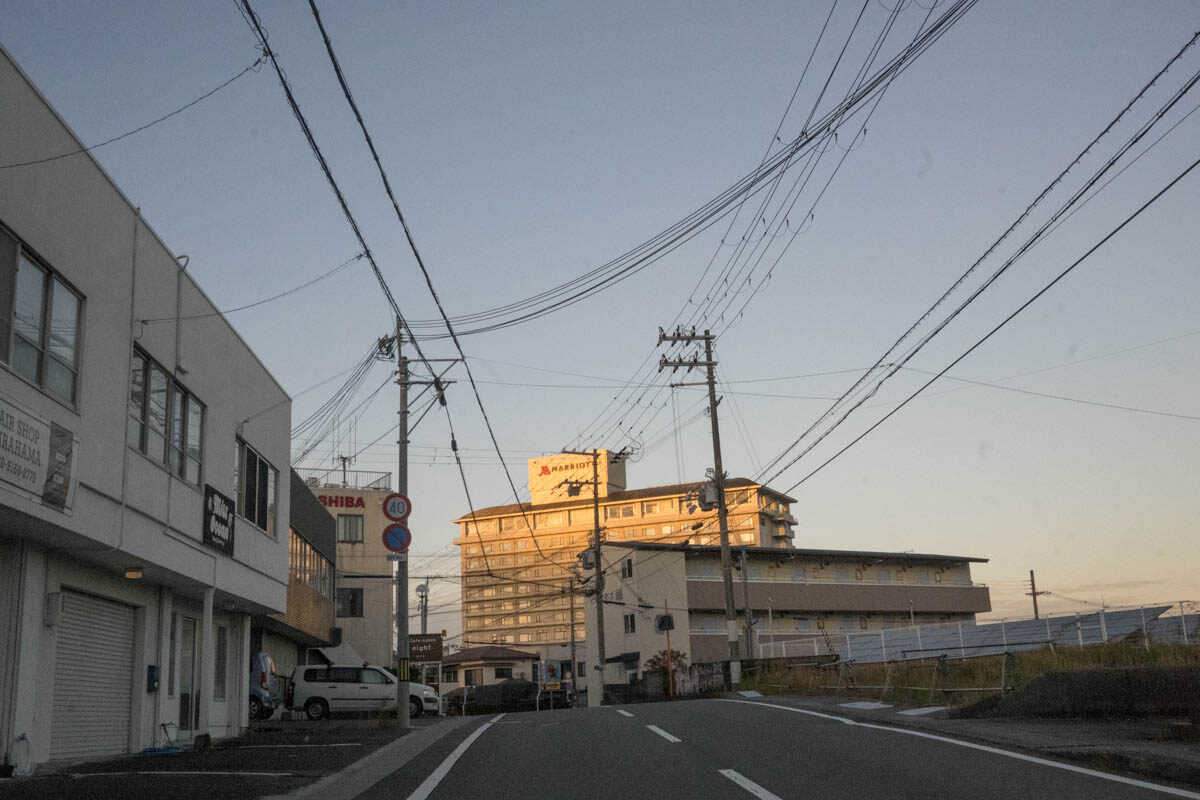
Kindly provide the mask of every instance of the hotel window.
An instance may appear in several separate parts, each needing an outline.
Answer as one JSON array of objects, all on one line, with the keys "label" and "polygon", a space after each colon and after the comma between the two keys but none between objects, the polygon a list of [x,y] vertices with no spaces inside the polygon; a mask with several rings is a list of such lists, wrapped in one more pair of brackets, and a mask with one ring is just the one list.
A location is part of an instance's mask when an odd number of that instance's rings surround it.
[{"label": "hotel window", "polygon": [[519,550],[523,550],[531,548],[531,542],[528,540],[518,540],[515,547]]},{"label": "hotel window", "polygon": [[651,515],[663,513],[666,510],[660,501],[651,501],[642,503],[642,515]]},{"label": "hotel window", "polygon": [[634,634],[636,630],[636,618],[633,613],[623,614],[624,630],[624,634]]},{"label": "hotel window", "polygon": [[364,515],[337,515],[337,541],[348,543],[363,543]]},{"label": "hotel window", "polygon": [[527,643],[532,641],[532,634],[526,633],[522,633],[518,635],[518,641],[523,643]]},{"label": "hotel window", "polygon": [[545,630],[540,630],[536,632],[537,640],[540,641],[548,641],[550,637],[549,631]]},{"label": "hotel window", "polygon": [[168,374],[167,370],[140,350],[135,348],[130,383],[130,409],[129,444],[153,460],[165,466],[171,473],[193,485],[199,485],[201,480],[202,447],[205,407]]},{"label": "hotel window", "polygon": [[63,402],[75,405],[78,379],[78,346],[81,298],[54,273],[35,261],[16,239],[0,228],[0,360],[8,364],[12,370]]},{"label": "hotel window", "polygon": [[500,519],[500,529],[502,532],[519,530],[526,528],[525,523],[522,517],[506,517]]},{"label": "hotel window", "polygon": [[363,588],[339,588],[336,592],[336,617],[363,617]]},{"label": "hotel window", "polygon": [[634,516],[634,507],[630,504],[625,505],[610,505],[604,507],[604,519],[625,518],[630,518]]},{"label": "hotel window", "polygon": [[742,543],[754,543],[756,540],[756,534],[752,533],[741,533],[738,537]]},{"label": "hotel window", "polygon": [[562,511],[548,512],[536,515],[535,520],[535,524],[537,528],[560,526],[564,524],[564,516]]},{"label": "hotel window", "polygon": [[660,532],[664,535],[672,535],[675,531],[675,527],[671,525],[663,525]]},{"label": "hotel window", "polygon": [[235,467],[235,482],[238,491],[237,502],[237,513],[272,536],[275,536],[276,506],[276,497],[279,471],[242,440],[237,439],[237,461]]}]

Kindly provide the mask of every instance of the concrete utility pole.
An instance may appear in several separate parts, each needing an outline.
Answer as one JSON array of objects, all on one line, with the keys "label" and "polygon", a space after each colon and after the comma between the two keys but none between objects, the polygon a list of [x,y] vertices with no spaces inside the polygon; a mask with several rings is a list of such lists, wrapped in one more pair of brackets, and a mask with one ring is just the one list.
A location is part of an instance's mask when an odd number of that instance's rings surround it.
[{"label": "concrete utility pole", "polygon": [[1027,595],[1032,597],[1034,616],[1035,620],[1039,619],[1038,598],[1039,595],[1047,595],[1051,592],[1045,591],[1039,592],[1036,588],[1034,570],[1030,570],[1030,576],[1031,592],[1026,593]]},{"label": "concrete utility pole", "polygon": [[658,343],[692,342],[703,340],[705,345],[705,360],[695,357],[690,360],[669,360],[664,356],[660,358],[659,371],[669,367],[675,370],[705,367],[707,371],[706,381],[709,397],[709,409],[714,456],[713,482],[717,497],[721,560],[730,666],[730,682],[735,685],[740,683],[741,671],[738,637],[738,626],[734,601],[727,507],[725,493],[725,476],[722,463],[717,409],[719,404],[715,388],[715,367],[718,363],[713,359],[712,344],[715,337],[706,329],[702,335],[697,335],[694,328],[688,333],[677,327],[673,334],[666,334],[660,327]]},{"label": "concrete utility pole", "polygon": [[576,695],[578,676],[578,662],[576,654],[575,613],[576,575],[572,572],[569,584],[569,618],[571,673],[571,684],[569,697],[573,699]]},{"label": "concrete utility pole", "polygon": [[[408,672],[409,647],[408,638],[408,573],[407,554],[403,553],[396,563],[395,605],[396,609],[397,657],[396,719],[401,730],[408,730],[410,726]],[[407,462],[408,458],[408,392],[409,384],[408,361],[402,354],[402,322],[397,316],[395,342],[397,362],[397,382],[399,386],[399,410],[397,478],[396,492],[408,496]]]},{"label": "concrete utility pole", "polygon": [[752,628],[751,609],[748,578],[747,555],[746,549],[742,548],[740,552],[740,562],[742,577],[744,612],[745,652],[748,657],[753,658]]},{"label": "concrete utility pole", "polygon": [[[562,453],[591,457],[593,469],[593,508],[594,524],[593,539],[596,613],[597,619],[596,639],[599,664],[594,666],[598,676],[597,683],[596,706],[602,706],[604,693],[604,668],[606,661],[605,645],[603,596],[604,592],[604,573],[601,562],[601,531],[599,511],[599,493],[598,460],[601,452],[596,449],[589,451],[574,451],[564,449]],[[589,707],[592,703],[592,692],[589,684]],[[574,628],[574,619],[571,623],[572,639]]]}]

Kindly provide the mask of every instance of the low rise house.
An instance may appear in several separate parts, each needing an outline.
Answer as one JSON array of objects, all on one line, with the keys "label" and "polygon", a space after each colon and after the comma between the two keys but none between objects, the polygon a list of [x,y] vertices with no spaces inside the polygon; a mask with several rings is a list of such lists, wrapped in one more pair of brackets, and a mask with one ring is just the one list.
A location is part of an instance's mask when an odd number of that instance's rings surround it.
[{"label": "low rise house", "polygon": [[444,695],[460,687],[490,685],[513,679],[537,682],[538,654],[500,646],[478,646],[462,649],[443,657],[440,691]]}]

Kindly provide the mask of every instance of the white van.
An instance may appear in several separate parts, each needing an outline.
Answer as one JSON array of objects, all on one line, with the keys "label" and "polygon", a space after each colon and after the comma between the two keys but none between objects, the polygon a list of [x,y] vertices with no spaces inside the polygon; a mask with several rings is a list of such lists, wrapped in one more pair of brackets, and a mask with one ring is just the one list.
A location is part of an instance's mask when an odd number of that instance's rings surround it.
[{"label": "white van", "polygon": [[[386,711],[395,709],[396,691],[396,677],[386,669],[372,666],[324,665],[304,665],[295,667],[288,687],[285,705],[289,709],[303,709],[310,720],[324,719],[330,712],[359,711]],[[432,687],[419,683],[409,682],[409,715],[415,718],[425,711],[438,714],[439,699]]]}]

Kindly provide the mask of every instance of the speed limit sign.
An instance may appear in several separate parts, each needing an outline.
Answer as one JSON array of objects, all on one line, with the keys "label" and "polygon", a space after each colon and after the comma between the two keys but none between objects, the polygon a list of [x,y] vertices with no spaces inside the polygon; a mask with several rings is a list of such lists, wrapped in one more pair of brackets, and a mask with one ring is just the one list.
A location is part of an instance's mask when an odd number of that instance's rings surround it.
[{"label": "speed limit sign", "polygon": [[387,496],[383,502],[383,510],[385,515],[390,519],[397,522],[402,522],[408,517],[411,511],[411,501],[404,494],[394,493]]}]

